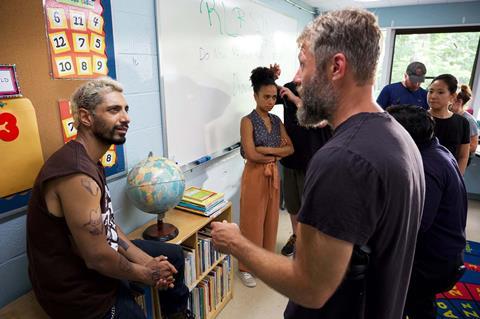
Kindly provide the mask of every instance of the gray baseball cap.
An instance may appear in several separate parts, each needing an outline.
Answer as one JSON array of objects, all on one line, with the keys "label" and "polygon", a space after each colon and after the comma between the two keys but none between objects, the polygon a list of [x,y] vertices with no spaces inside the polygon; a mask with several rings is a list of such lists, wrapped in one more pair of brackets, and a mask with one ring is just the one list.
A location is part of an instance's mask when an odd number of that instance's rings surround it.
[{"label": "gray baseball cap", "polygon": [[425,81],[426,68],[424,64],[416,61],[409,64],[406,70],[406,74],[408,75],[410,81],[416,83],[420,83]]}]

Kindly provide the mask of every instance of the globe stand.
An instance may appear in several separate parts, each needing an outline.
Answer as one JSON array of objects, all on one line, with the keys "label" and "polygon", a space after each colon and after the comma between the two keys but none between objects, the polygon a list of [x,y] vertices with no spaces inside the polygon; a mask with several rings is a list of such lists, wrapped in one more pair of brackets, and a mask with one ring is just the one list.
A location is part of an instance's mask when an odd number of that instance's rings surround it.
[{"label": "globe stand", "polygon": [[157,213],[157,223],[146,228],[143,233],[143,238],[149,240],[154,240],[163,242],[168,241],[174,238],[178,235],[179,231],[177,227],[172,224],[163,222],[163,218],[165,217],[165,212]]}]

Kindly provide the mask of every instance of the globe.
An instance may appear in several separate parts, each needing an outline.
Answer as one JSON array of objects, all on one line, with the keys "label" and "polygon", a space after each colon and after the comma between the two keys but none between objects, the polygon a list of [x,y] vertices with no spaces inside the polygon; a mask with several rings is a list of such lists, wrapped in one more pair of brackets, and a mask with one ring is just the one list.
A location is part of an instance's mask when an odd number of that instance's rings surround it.
[{"label": "globe", "polygon": [[149,155],[148,158],[140,162],[131,169],[127,177],[127,196],[137,208],[147,213],[154,214],[158,214],[157,219],[157,225],[153,225],[145,230],[144,237],[148,239],[167,240],[174,238],[178,234],[178,230],[174,225],[163,223],[163,219],[166,212],[176,206],[180,201],[183,195],[185,187],[185,179],[183,174],[179,167],[172,161],[167,158]]}]

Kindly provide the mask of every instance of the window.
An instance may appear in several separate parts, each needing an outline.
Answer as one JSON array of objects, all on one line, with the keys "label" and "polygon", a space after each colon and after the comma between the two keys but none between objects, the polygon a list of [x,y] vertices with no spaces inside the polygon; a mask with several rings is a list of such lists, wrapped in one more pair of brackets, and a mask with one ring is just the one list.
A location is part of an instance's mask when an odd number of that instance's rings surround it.
[{"label": "window", "polygon": [[458,80],[460,84],[467,84],[472,86],[475,69],[475,65],[478,57],[480,34],[480,27],[477,26],[473,27],[466,27],[427,29],[400,29],[396,30],[392,68],[390,83],[398,82],[403,80],[406,67],[411,61],[419,61],[425,64],[427,69],[426,81],[423,87],[427,86],[435,76],[445,73],[449,73],[455,76]]}]

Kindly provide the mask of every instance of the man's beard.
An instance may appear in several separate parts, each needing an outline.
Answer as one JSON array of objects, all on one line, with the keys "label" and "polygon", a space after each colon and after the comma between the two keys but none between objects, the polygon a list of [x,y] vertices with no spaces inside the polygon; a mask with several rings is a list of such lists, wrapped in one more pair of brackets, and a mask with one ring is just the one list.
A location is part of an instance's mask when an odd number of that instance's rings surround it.
[{"label": "man's beard", "polygon": [[327,80],[325,76],[315,76],[312,78],[303,82],[299,91],[302,101],[303,107],[298,108],[297,113],[297,117],[299,124],[305,127],[312,127],[317,125],[324,120],[330,121],[337,108],[338,98],[334,90],[332,83]]},{"label": "man's beard", "polygon": [[115,130],[120,127],[119,126],[115,126],[110,129],[103,123],[98,118],[94,118],[94,127],[93,132],[94,136],[98,138],[100,141],[106,145],[120,145],[124,144],[126,140],[126,136],[121,136],[115,137]]}]

